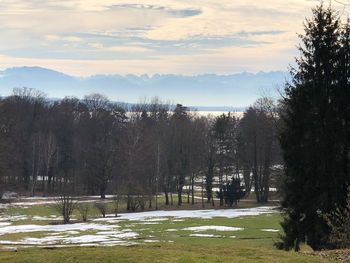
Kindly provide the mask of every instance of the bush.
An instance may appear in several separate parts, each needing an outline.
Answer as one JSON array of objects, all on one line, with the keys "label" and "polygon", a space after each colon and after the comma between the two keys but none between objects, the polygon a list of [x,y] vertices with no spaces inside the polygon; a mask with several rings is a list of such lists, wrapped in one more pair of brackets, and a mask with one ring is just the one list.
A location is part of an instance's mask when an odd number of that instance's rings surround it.
[{"label": "bush", "polygon": [[142,195],[129,195],[127,198],[126,203],[127,201],[127,210],[130,210],[134,212],[139,208],[141,208],[141,210],[144,210],[146,205],[146,203],[149,199],[149,197]]},{"label": "bush", "polygon": [[88,213],[90,209],[90,205],[86,203],[81,203],[77,205],[78,210],[80,214],[81,218],[83,222],[86,222],[88,218]]},{"label": "bush", "polygon": [[106,217],[107,209],[107,204],[104,202],[99,202],[95,203],[95,206],[99,211],[103,217],[104,218]]},{"label": "bush", "polygon": [[56,198],[55,201],[55,208],[60,214],[63,218],[63,222],[64,224],[68,224],[70,221],[71,216],[75,208],[77,203],[72,196],[71,196],[63,194]]},{"label": "bush", "polygon": [[140,204],[138,198],[139,197],[133,196],[128,196],[127,200],[128,208],[132,210],[134,212],[139,208]]}]

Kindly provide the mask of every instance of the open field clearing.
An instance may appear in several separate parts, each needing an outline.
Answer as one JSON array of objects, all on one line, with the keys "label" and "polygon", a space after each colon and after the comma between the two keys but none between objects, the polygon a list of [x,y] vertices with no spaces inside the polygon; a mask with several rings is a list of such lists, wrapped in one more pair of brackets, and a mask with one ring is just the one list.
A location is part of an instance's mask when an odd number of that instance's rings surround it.
[{"label": "open field clearing", "polygon": [[3,210],[0,217],[0,262],[330,262],[320,257],[281,251],[274,248],[273,243],[277,239],[281,229],[279,223],[281,219],[280,212],[273,207],[258,207],[231,209],[175,210],[167,210],[149,211],[134,213],[120,213],[117,218],[113,214],[109,214],[104,218],[98,215],[97,211],[91,211],[91,216],[87,222],[82,222],[77,213],[73,216],[71,224],[61,224],[61,219],[55,210],[51,199],[44,201],[27,199],[19,204],[13,203]]}]

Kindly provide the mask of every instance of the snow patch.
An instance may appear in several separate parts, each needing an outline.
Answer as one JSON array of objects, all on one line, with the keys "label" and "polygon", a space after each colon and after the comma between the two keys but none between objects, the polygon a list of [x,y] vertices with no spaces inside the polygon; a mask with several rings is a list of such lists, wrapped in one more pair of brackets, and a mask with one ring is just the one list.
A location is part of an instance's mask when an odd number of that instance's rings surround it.
[{"label": "snow patch", "polygon": [[[163,210],[142,212],[130,213],[120,213],[118,218],[119,220],[142,221],[146,223],[157,223],[155,222],[150,222],[150,219],[157,218],[155,221],[160,221],[159,218],[175,218],[171,221],[175,222],[185,218],[192,218],[211,219],[216,217],[235,218],[245,216],[255,216],[263,214],[273,213],[276,211],[272,210],[276,207],[255,207],[257,208],[237,209],[221,209],[199,210],[177,210],[167,211]],[[102,218],[97,221],[106,221],[110,219],[104,219]]]},{"label": "snow patch", "polygon": [[181,230],[184,230],[197,232],[201,232],[209,230],[220,231],[241,231],[245,229],[243,228],[236,227],[218,226],[198,226],[196,227],[188,227]]},{"label": "snow patch", "polygon": [[70,231],[74,230],[74,231],[97,230],[106,231],[114,228],[114,226],[97,224],[91,223],[75,223],[77,224],[55,225],[22,225],[10,226],[0,227],[0,235],[16,233],[37,232],[61,232]]},{"label": "snow patch", "polygon": [[261,229],[261,231],[266,232],[278,232],[281,230],[275,229]]},{"label": "snow patch", "polygon": [[165,231],[170,232],[175,232],[179,230],[175,229],[168,229]]}]

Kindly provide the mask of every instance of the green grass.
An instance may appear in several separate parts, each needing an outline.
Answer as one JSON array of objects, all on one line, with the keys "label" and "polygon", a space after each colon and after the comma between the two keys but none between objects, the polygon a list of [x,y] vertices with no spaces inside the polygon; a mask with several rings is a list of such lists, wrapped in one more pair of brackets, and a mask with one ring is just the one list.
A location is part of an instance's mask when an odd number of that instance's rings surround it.
[{"label": "green grass", "polygon": [[106,247],[84,248],[79,247],[73,248],[45,249],[24,249],[16,251],[4,251],[0,252],[0,262],[29,262],[45,263],[74,262],[92,262],[96,263],[119,262],[218,262],[301,262],[309,263],[318,262],[330,262],[317,257],[307,256],[293,252],[286,252],[277,250],[272,247],[270,242],[245,240],[234,241],[226,244],[210,242],[204,239],[202,242],[194,242],[181,244],[177,243],[171,244],[142,245],[130,247],[117,246],[115,247]]},{"label": "green grass", "polygon": [[[187,219],[175,222],[171,219],[152,225],[148,225],[141,222],[123,220],[117,223],[120,229],[130,228],[133,232],[137,232],[140,236],[134,241],[139,244],[133,246],[95,247],[83,247],[44,249],[46,248],[19,248],[15,251],[0,250],[0,262],[25,262],[41,263],[76,262],[87,262],[91,263],[100,262],[177,262],[183,263],[188,262],[306,262],[333,262],[320,257],[310,256],[298,253],[278,250],[273,246],[274,241],[278,239],[278,233],[260,231],[263,229],[280,229],[281,214],[276,213],[257,216],[250,216],[237,218]],[[218,231],[205,231],[200,233],[219,235],[223,238],[203,238],[189,236],[194,232],[183,230],[183,228],[204,225],[243,227],[243,231],[222,232]],[[45,205],[39,205],[27,208],[6,209],[7,214],[20,214],[46,216],[55,214],[53,207]],[[10,234],[0,236],[0,240],[18,241],[25,237],[44,237],[48,233],[42,232]],[[49,222],[43,221],[33,222],[29,220],[17,221],[16,224],[48,224]],[[143,243],[145,239],[159,240],[159,243]],[[86,231],[79,234],[93,234],[97,231]],[[176,232],[167,232],[168,229],[176,229]],[[230,236],[237,236],[231,239]],[[1,249],[7,246],[0,246]]]}]

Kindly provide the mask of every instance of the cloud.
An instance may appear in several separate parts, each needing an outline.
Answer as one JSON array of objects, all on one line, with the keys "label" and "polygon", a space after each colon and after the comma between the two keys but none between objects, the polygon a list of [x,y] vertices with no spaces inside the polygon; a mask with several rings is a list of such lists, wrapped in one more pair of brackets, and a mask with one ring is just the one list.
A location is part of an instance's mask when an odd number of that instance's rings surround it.
[{"label": "cloud", "polygon": [[190,8],[186,9],[173,9],[169,7],[157,5],[147,4],[118,4],[120,5],[116,5],[108,6],[109,10],[124,9],[136,9],[144,11],[150,11],[163,12],[172,16],[179,17],[188,17],[200,15],[203,12],[199,9]]},{"label": "cloud", "polygon": [[[78,0],[1,0],[0,5],[0,27],[1,31],[0,52],[3,56],[0,62],[0,68],[10,65],[24,65],[32,63],[65,71],[69,70],[79,75],[98,73],[122,72],[139,73],[171,72],[178,73],[203,73],[207,72],[224,73],[231,71],[285,69],[296,53],[295,48],[298,42],[296,33],[303,31],[302,23],[305,17],[311,15],[310,9],[319,1],[293,0],[253,0],[249,1],[227,0],[193,0],[189,1],[169,0]],[[342,6],[334,3],[335,7],[342,11]]]},{"label": "cloud", "polygon": [[88,43],[88,47],[89,46],[96,49],[103,49],[104,47],[102,43]]},{"label": "cloud", "polygon": [[95,49],[100,50],[113,52],[132,53],[137,53],[152,52],[152,50],[150,49],[138,46],[130,46],[132,45],[124,46],[114,46],[106,47],[101,43],[88,43],[88,46]]},{"label": "cloud", "polygon": [[82,42],[82,39],[78,37],[74,36],[61,36],[52,34],[50,35],[46,35],[45,37],[48,41],[52,42],[61,41],[75,43]]}]

